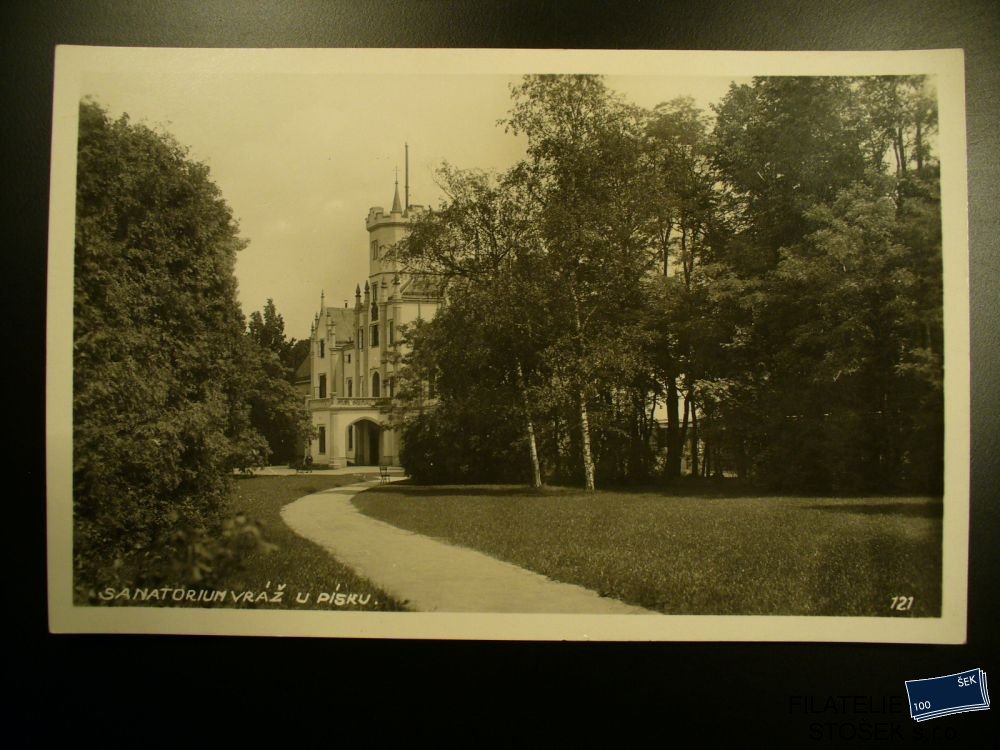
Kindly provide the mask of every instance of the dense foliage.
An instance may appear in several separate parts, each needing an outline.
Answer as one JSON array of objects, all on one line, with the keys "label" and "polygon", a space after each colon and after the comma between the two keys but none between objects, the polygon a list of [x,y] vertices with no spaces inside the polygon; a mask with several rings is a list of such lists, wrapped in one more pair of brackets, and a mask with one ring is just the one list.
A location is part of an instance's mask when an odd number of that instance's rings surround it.
[{"label": "dense foliage", "polygon": [[74,552],[78,591],[118,579],[154,582],[170,574],[174,583],[202,578],[233,549],[256,543],[256,529],[244,519],[226,519],[223,514],[234,470],[260,463],[269,445],[251,421],[252,401],[265,399],[270,410],[288,409],[267,370],[268,356],[248,334],[236,297],[235,254],[243,247],[234,218],[205,166],[189,159],[185,150],[168,136],[129,121],[126,115],[114,122],[99,105],[85,100],[80,107],[75,245],[73,415]]},{"label": "dense foliage", "polygon": [[299,342],[285,337],[283,318],[277,311],[272,299],[268,299],[262,311],[255,311],[250,314],[246,333],[253,343],[257,361],[253,364],[257,375],[247,394],[250,405],[250,418],[252,426],[265,438],[269,452],[260,458],[271,463],[288,463],[297,459],[301,454],[305,437],[311,429],[308,416],[302,407],[302,401],[293,388],[295,369],[308,354],[309,341]]},{"label": "dense foliage", "polygon": [[447,197],[396,250],[398,257],[446,280],[448,305],[417,337],[407,365],[411,383],[436,383],[437,408],[402,407],[411,471],[437,450],[435,481],[535,475],[537,481],[644,482],[656,477],[739,475],[750,482],[789,489],[849,491],[941,491],[943,458],[941,229],[934,94],[924,77],[759,78],[732,88],[710,114],[685,98],[646,111],[628,104],[591,76],[529,76],[515,88],[507,129],[527,137],[527,159],[500,176],[445,166],[439,175]]}]

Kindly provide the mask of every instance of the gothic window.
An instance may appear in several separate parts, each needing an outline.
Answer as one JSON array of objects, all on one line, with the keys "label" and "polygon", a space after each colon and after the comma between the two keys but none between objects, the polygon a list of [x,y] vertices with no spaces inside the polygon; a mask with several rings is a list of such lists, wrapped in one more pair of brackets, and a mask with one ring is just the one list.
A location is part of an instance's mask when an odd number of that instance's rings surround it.
[{"label": "gothic window", "polygon": [[371,251],[373,260],[378,260],[378,241],[371,241]]},{"label": "gothic window", "polygon": [[395,377],[389,377],[387,385],[388,392],[387,394],[389,398],[393,398],[395,394],[394,395],[395,389]]},{"label": "gothic window", "polygon": [[394,328],[393,321],[389,319],[388,324],[388,344],[391,345],[395,344],[394,337]]},{"label": "gothic window", "polygon": [[350,425],[347,429],[347,450],[353,450],[353,442],[354,426]]},{"label": "gothic window", "polygon": [[380,377],[378,372],[375,372],[372,376],[372,390],[371,388],[372,397],[376,398],[380,397]]},{"label": "gothic window", "polygon": [[377,321],[379,316],[379,309],[378,304],[373,301],[371,308],[371,313],[370,317],[372,321]]},{"label": "gothic window", "polygon": [[327,382],[325,374],[319,374],[319,398],[326,398]]},{"label": "gothic window", "polygon": [[319,343],[320,345],[319,350],[319,354],[320,358],[326,357],[325,356],[325,341],[321,339]]},{"label": "gothic window", "polygon": [[351,353],[347,353],[346,356],[346,360],[347,364],[350,364],[351,362]]},{"label": "gothic window", "polygon": [[326,431],[324,426],[320,426],[318,432],[318,440],[319,446],[318,451],[321,455],[326,453]]},{"label": "gothic window", "polygon": [[347,393],[347,397],[349,398],[353,397],[353,384],[352,379],[348,378],[346,382]]},{"label": "gothic window", "polygon": [[378,325],[372,325],[371,327],[370,342],[371,346],[375,347],[379,346],[379,329]]}]

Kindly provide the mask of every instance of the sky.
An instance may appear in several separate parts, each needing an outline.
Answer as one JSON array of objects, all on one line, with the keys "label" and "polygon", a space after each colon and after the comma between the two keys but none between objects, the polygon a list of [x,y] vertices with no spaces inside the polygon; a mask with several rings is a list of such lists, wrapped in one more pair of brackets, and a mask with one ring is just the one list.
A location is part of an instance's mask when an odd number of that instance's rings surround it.
[{"label": "sky", "polygon": [[[238,257],[236,270],[244,313],[261,309],[270,297],[284,319],[287,337],[305,338],[324,292],[327,305],[353,301],[354,286],[365,281],[368,267],[366,217],[371,206],[391,207],[397,167],[402,197],[404,184],[404,142],[410,150],[410,203],[437,206],[442,196],[434,181],[435,170],[445,161],[459,168],[505,169],[524,155],[525,139],[506,133],[498,121],[509,113],[511,85],[521,77],[474,72],[426,73],[411,69],[390,72],[244,71],[238,67],[202,65],[196,69],[175,66],[121,67],[87,72],[80,78],[80,94],[94,98],[115,117],[127,112],[132,120],[166,131],[190,150],[191,158],[205,163],[234,213],[248,245]],[[682,95],[692,96],[703,108],[722,97],[733,79],[728,77],[633,75],[614,75],[605,78],[608,86],[636,104],[649,107]]]}]

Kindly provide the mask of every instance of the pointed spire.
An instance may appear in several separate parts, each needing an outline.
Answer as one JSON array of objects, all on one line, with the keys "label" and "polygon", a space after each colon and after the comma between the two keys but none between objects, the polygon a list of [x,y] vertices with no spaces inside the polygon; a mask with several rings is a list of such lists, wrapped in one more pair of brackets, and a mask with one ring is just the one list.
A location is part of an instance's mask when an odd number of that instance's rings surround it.
[{"label": "pointed spire", "polygon": [[391,213],[396,214],[402,213],[402,209],[401,204],[398,187],[398,168],[396,168],[396,172],[394,196]]}]

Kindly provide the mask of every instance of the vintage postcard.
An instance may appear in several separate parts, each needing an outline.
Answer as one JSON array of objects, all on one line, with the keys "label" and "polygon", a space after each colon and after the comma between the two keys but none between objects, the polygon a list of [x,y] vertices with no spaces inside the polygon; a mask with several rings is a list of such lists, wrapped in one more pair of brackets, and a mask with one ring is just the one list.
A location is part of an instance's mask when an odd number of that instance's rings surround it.
[{"label": "vintage postcard", "polygon": [[54,633],[137,633],[531,640],[965,642],[970,487],[968,249],[963,58],[961,51],[802,53],[492,50],[296,50],[58,47],[53,115],[47,347],[48,620]]}]

